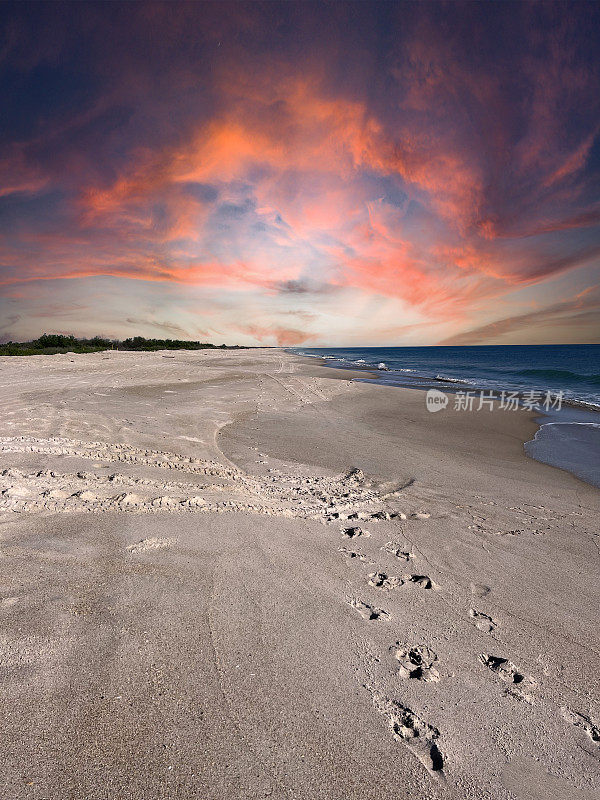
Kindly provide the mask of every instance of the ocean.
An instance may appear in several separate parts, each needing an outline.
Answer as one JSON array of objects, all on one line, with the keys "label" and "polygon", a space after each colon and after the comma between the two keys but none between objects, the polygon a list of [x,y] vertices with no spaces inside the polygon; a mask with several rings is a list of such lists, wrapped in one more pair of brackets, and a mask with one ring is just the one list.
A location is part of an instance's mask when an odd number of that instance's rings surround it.
[{"label": "ocean", "polygon": [[538,460],[565,469],[592,484],[600,487],[600,351],[600,345],[511,345],[444,347],[293,348],[298,355],[323,358],[330,367],[374,370],[372,381],[380,384],[423,389],[437,389],[446,393],[518,392],[522,402],[535,398],[534,410],[540,410],[539,429],[534,440],[525,444],[526,453]]}]

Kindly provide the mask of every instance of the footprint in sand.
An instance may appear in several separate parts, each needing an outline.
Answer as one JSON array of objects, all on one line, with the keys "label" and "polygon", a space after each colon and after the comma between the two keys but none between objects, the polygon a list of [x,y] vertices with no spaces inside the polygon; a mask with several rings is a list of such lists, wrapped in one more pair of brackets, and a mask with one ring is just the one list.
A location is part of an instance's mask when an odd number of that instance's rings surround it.
[{"label": "footprint in sand", "polygon": [[390,728],[395,739],[404,743],[433,777],[444,779],[444,757],[437,743],[440,737],[439,730],[425,722],[421,717],[407,707],[396,701],[390,700],[375,693],[373,697],[373,702],[376,709],[387,718]]},{"label": "footprint in sand", "polygon": [[387,590],[398,588],[403,585],[403,581],[401,578],[394,576],[389,576],[383,572],[374,572],[369,574],[369,580],[368,582],[371,586],[382,589]]},{"label": "footprint in sand", "polygon": [[439,682],[440,678],[440,674],[433,665],[438,659],[437,654],[430,648],[424,644],[411,646],[404,644],[400,642],[396,642],[396,644],[390,648],[399,663],[398,675],[403,678],[421,680],[427,682]]},{"label": "footprint in sand", "polygon": [[134,493],[123,493],[112,498],[109,502],[123,507],[138,507],[142,505],[144,501],[140,496]]},{"label": "footprint in sand", "polygon": [[155,498],[151,501],[151,505],[156,508],[173,508],[177,507],[181,502],[175,498],[167,496],[161,496]]},{"label": "footprint in sand", "polygon": [[369,532],[364,530],[358,526],[352,526],[342,530],[342,534],[346,537],[352,539],[360,536],[367,537],[371,536]]},{"label": "footprint in sand", "polygon": [[346,519],[351,520],[366,520],[370,518],[370,515],[366,512],[357,511],[359,512],[352,512],[347,514]]},{"label": "footprint in sand", "polygon": [[46,499],[57,500],[63,500],[67,498],[71,494],[68,490],[57,488],[43,491],[40,495]]},{"label": "footprint in sand", "polygon": [[386,620],[390,620],[390,614],[384,610],[373,606],[357,599],[352,599],[350,602],[351,607],[356,609],[363,619],[369,621]]},{"label": "footprint in sand", "polygon": [[406,582],[412,583],[424,589],[439,589],[438,585],[428,576],[424,575],[414,575],[404,575],[403,578]]},{"label": "footprint in sand", "polygon": [[84,502],[88,502],[92,503],[97,500],[97,496],[92,492],[88,490],[82,490],[75,492],[72,496]]},{"label": "footprint in sand", "polygon": [[522,529],[510,529],[512,530],[500,531],[492,531],[492,535],[505,536],[519,536],[524,534],[528,534],[536,536],[540,535],[544,535],[544,532],[538,529],[532,529],[528,530]]},{"label": "footprint in sand", "polygon": [[182,505],[191,508],[197,508],[206,505],[206,501],[202,497],[198,496],[192,496],[182,501]]},{"label": "footprint in sand", "polygon": [[479,657],[480,662],[489,669],[508,685],[506,692],[517,699],[523,700],[533,705],[533,697],[530,692],[535,688],[536,684],[532,677],[525,675],[518,670],[515,664],[507,659],[482,653]]},{"label": "footprint in sand", "polygon": [[174,545],[177,541],[177,539],[170,537],[166,538],[150,537],[131,545],[126,548],[128,552],[137,554],[151,550],[164,549]]},{"label": "footprint in sand", "polygon": [[355,560],[363,562],[366,562],[367,560],[366,556],[358,550],[352,550],[345,547],[341,547],[337,549],[344,556],[350,560]]},{"label": "footprint in sand", "polygon": [[383,510],[370,514],[370,519],[376,520],[380,520],[389,521],[395,519],[406,520],[407,518],[406,514],[399,512],[388,512]]},{"label": "footprint in sand", "polygon": [[488,615],[472,608],[469,610],[469,614],[473,621],[475,626],[480,630],[484,632],[490,633],[494,631],[498,624],[498,622]]},{"label": "footprint in sand", "polygon": [[399,560],[407,562],[415,558],[414,554],[399,547],[393,542],[388,542],[380,549],[389,553],[394,556]]},{"label": "footprint in sand", "polygon": [[591,718],[577,712],[573,711],[564,706],[561,710],[562,715],[565,720],[576,727],[581,728],[593,742],[600,746],[600,727],[594,724]]}]

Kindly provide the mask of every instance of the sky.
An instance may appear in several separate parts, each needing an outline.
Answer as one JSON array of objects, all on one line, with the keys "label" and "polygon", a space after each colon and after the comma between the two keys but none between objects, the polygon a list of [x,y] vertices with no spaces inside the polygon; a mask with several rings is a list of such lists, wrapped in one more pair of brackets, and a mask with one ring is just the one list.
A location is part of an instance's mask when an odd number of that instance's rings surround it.
[{"label": "sky", "polygon": [[600,313],[600,3],[293,2],[280,3],[3,3],[0,10],[0,341],[33,339],[43,332],[188,339],[243,345],[316,346],[569,343],[598,341]]}]

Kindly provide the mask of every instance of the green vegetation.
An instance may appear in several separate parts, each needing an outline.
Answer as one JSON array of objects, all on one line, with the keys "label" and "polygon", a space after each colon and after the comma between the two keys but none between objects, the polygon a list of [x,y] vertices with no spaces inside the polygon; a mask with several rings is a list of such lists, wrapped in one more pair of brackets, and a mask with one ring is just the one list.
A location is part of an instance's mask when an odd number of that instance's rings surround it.
[{"label": "green vegetation", "polygon": [[53,334],[43,334],[38,339],[27,342],[9,342],[0,346],[0,355],[12,356],[35,355],[65,353],[88,353],[111,349],[125,351],[152,351],[165,349],[172,350],[184,349],[189,350],[216,349],[243,349],[239,346],[216,345],[194,341],[163,339],[148,339],[138,336],[121,341],[102,338],[97,336],[90,339],[79,339],[72,336]]}]

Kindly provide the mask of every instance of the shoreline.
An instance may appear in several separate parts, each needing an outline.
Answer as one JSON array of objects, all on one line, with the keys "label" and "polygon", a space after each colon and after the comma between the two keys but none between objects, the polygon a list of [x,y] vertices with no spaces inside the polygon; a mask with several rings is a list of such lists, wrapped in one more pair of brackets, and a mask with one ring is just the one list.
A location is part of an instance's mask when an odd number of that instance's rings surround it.
[{"label": "shoreline", "polygon": [[[502,392],[502,388],[477,383],[465,378],[453,378],[436,375],[435,377],[417,374],[412,370],[377,367],[367,364],[362,368],[356,366],[359,362],[351,362],[346,365],[338,362],[343,359],[338,359],[334,356],[324,356],[320,354],[309,355],[305,353],[296,352],[296,349],[286,348],[286,352],[309,360],[316,359],[320,360],[323,366],[330,366],[330,362],[335,362],[331,366],[336,369],[349,370],[361,369],[370,375],[366,380],[371,380],[379,385],[394,386],[424,390],[438,388],[452,393],[490,391],[496,395]],[[600,404],[569,397],[563,397],[562,405],[580,409],[594,413],[600,414]],[[388,373],[395,375],[399,372],[395,383],[381,379]],[[521,398],[527,395],[526,391],[519,389],[504,389],[516,394]]]},{"label": "shoreline", "polygon": [[[569,399],[564,399],[561,409],[554,411],[538,410],[532,411],[519,409],[517,413],[522,414],[528,413],[538,426],[533,436],[523,442],[524,452],[528,457],[565,471],[595,488],[600,488],[600,468],[598,464],[597,448],[600,444],[600,409],[587,403]],[[433,387],[450,394],[464,391],[463,386],[468,386],[470,392],[490,391],[497,398],[500,394],[500,390],[488,390],[471,383],[467,384],[449,379],[426,379],[427,385],[421,386],[408,383],[404,384],[397,383],[392,384],[377,380],[378,369],[372,367],[359,370],[350,366],[330,366],[327,360],[320,356],[301,356],[291,351],[292,355],[307,359],[320,359],[322,367],[355,373],[352,379],[375,385],[393,388],[404,388],[424,392]],[[582,436],[578,430],[576,437],[559,437],[541,429],[548,425],[559,425],[588,425],[593,429],[586,431]],[[521,401],[525,393],[516,392]]]},{"label": "shoreline", "polygon": [[6,414],[0,444],[1,652],[4,686],[0,707],[4,736],[3,794],[16,800],[68,796],[73,800],[252,797],[378,800],[383,796],[427,797],[431,800],[541,800],[540,786],[564,800],[592,800],[600,786],[596,734],[600,721],[597,614],[598,492],[575,477],[525,456],[522,443],[537,427],[530,416],[430,414],[418,390],[374,386],[277,349],[230,352],[120,353],[3,362],[0,398]]}]

